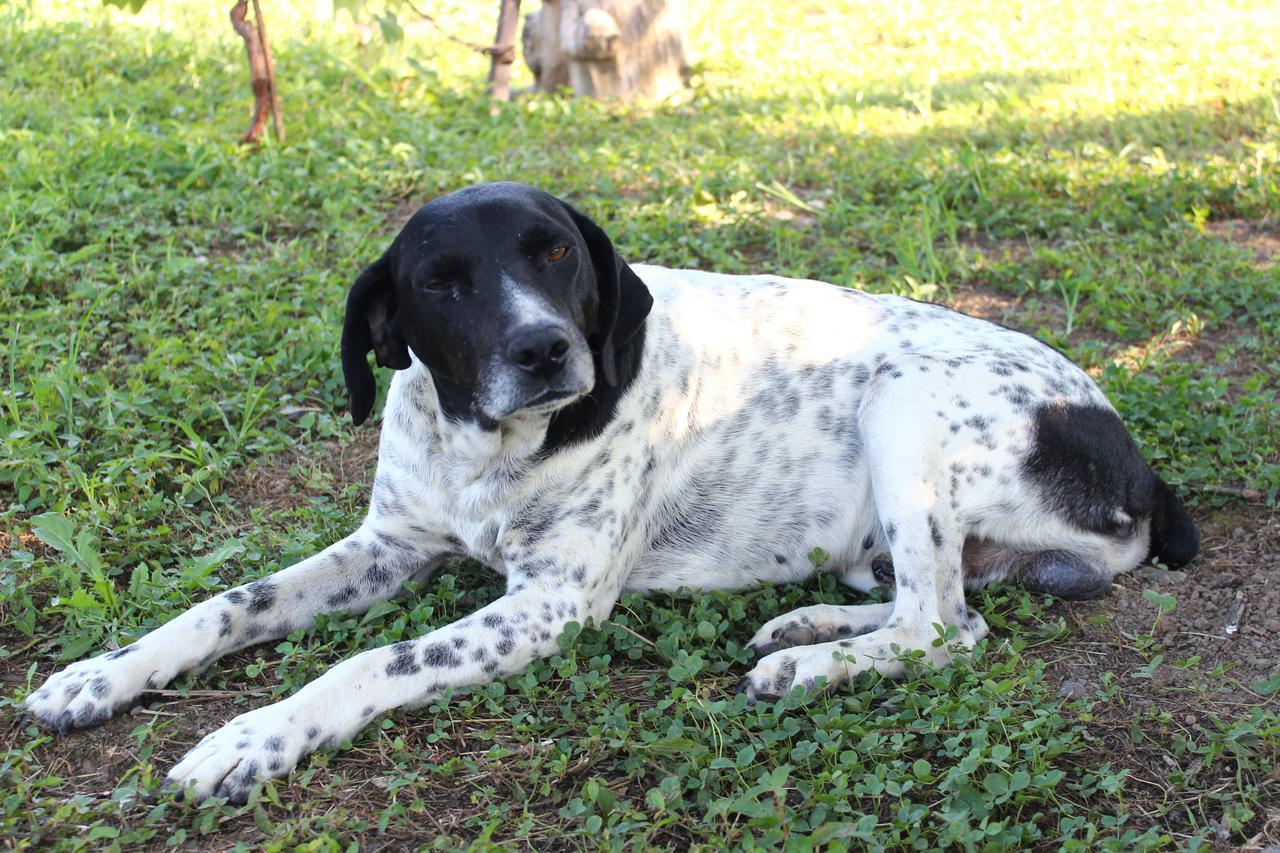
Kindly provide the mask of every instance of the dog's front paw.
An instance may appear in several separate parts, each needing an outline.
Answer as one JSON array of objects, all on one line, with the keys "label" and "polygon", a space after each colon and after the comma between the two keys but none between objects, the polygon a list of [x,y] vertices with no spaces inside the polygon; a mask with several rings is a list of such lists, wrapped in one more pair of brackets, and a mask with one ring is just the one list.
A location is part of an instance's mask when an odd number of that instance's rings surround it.
[{"label": "dog's front paw", "polygon": [[297,725],[295,716],[281,702],[242,714],[200,741],[167,775],[166,784],[180,787],[184,795],[197,801],[220,796],[236,804],[245,804],[250,793],[265,780],[286,775],[302,757],[324,739],[317,726]]},{"label": "dog's front paw", "polygon": [[27,698],[24,704],[28,713],[41,723],[62,732],[103,723],[118,711],[132,704],[147,689],[156,685],[151,682],[156,670],[145,660],[145,654],[134,645],[73,664],[51,676],[43,685]]}]

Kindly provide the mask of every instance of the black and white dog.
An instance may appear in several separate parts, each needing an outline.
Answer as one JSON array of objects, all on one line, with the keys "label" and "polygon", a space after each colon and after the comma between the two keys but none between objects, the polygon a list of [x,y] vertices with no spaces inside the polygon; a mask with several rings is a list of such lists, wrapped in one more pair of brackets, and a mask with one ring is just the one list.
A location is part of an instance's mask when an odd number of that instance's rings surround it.
[{"label": "black and white dog", "polygon": [[753,698],[777,697],[797,686],[838,685],[860,671],[903,672],[895,647],[943,664],[950,653],[941,635],[970,646],[988,631],[982,616],[966,606],[964,589],[1007,578],[1060,597],[1098,597],[1121,574],[1155,555],[1170,565],[1188,562],[1199,549],[1197,531],[1173,494],[1142,460],[1116,413],[1090,377],[1048,346],[1017,332],[936,306],[809,281],[627,266],[597,224],[548,194],[512,183],[461,190],[424,206],[349,291],[341,357],[356,424],[370,417],[376,390],[367,354],[397,371],[387,397],[370,509],[360,529],[304,562],[201,603],[131,645],[70,666],[53,676],[26,701],[32,715],[61,731],[98,723],[181,673],[201,670],[229,652],[310,626],[319,612],[361,612],[434,571],[448,555],[468,555],[506,575],[507,594],[472,615],[422,636],[346,659],[288,699],[238,716],[195,746],[168,775],[195,795],[244,799],[261,780],[286,774],[307,752],[342,742],[388,709],[421,705],[447,690],[503,677],[556,650],[556,637],[569,621],[605,620],[624,589],[727,588],[800,580],[815,571],[806,556],[817,546],[830,554],[823,568],[857,590],[893,585],[889,604],[805,607],[764,624],[750,643],[761,656],[739,686]]}]

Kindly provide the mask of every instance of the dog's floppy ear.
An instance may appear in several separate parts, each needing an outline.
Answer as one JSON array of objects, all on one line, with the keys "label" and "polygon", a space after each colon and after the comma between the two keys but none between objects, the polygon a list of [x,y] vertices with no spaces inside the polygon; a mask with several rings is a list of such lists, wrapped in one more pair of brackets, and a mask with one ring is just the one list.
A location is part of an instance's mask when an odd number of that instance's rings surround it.
[{"label": "dog's floppy ear", "polygon": [[343,372],[351,403],[351,415],[354,423],[360,426],[369,416],[373,407],[376,389],[373,373],[367,361],[367,353],[373,349],[379,366],[404,369],[411,365],[408,347],[397,326],[397,300],[390,274],[390,261],[385,254],[361,273],[349,292],[341,345]]},{"label": "dog's floppy ear", "polygon": [[593,348],[597,350],[605,380],[611,386],[617,386],[616,352],[639,331],[653,304],[652,296],[645,285],[617,254],[609,238],[596,223],[561,200],[560,204],[573,220],[586,242],[597,281],[599,302],[596,327],[591,340]]}]

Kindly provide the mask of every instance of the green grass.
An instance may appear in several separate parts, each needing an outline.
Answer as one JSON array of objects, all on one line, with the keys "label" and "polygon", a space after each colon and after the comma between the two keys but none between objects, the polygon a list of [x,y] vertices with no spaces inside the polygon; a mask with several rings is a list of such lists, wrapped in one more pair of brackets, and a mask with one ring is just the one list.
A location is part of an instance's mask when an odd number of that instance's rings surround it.
[{"label": "green grass", "polygon": [[[0,319],[0,519],[0,657],[10,714],[38,671],[139,635],[215,589],[286,566],[345,534],[361,517],[368,466],[334,464],[370,441],[349,426],[336,352],[345,288],[394,233],[396,212],[477,180],[525,180],[572,199],[604,224],[627,259],[741,272],[767,270],[962,304],[978,295],[1009,306],[1008,320],[1059,346],[1098,375],[1148,455],[1205,518],[1246,509],[1203,486],[1254,488],[1267,504],[1249,520],[1272,520],[1280,488],[1280,431],[1274,378],[1280,370],[1280,276],[1268,253],[1280,245],[1280,15],[1270,3],[896,3],[705,4],[690,33],[700,58],[692,92],[668,104],[633,107],[534,96],[492,110],[482,93],[484,61],[425,29],[394,48],[365,44],[347,18],[267,3],[290,142],[239,147],[249,105],[242,51],[219,4],[154,0],[136,17],[86,1],[0,4]],[[429,630],[499,593],[492,576],[462,565],[407,599],[238,656],[177,686],[188,698],[70,739],[15,725],[0,738],[0,829],[19,844],[128,848],[203,838],[206,846],[476,841],[558,847],[732,845],[1151,847],[1277,840],[1280,732],[1273,677],[1246,704],[1215,704],[1190,726],[1118,662],[1089,660],[1100,682],[1083,700],[1062,700],[1050,672],[1066,636],[1090,638],[1044,601],[1004,588],[979,601],[994,630],[969,661],[896,684],[864,680],[835,696],[747,709],[732,693],[753,628],[790,606],[857,599],[829,582],[746,593],[624,599],[617,617],[521,675],[382,722],[346,752],[317,755],[244,809],[139,799],[197,737],[192,717],[213,706],[212,725],[234,713],[232,700],[199,691],[253,689],[253,703],[290,692],[345,654]],[[441,7],[446,25],[482,42],[495,8]],[[263,470],[286,480],[291,501],[267,500],[249,485]],[[1154,629],[1125,646],[1152,669]],[[1158,797],[1138,779],[1155,775],[1166,787]]]}]

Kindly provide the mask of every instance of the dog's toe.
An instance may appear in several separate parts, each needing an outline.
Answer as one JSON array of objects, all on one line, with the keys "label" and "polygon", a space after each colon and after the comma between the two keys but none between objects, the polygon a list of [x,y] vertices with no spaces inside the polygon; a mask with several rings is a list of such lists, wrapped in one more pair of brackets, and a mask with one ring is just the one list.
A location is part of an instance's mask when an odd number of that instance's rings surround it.
[{"label": "dog's toe", "polygon": [[304,730],[294,723],[288,710],[277,703],[241,715],[204,738],[175,765],[166,778],[166,785],[177,786],[186,797],[198,802],[211,797],[224,798],[234,804],[245,804],[253,791],[264,781],[286,775],[310,749]]}]

